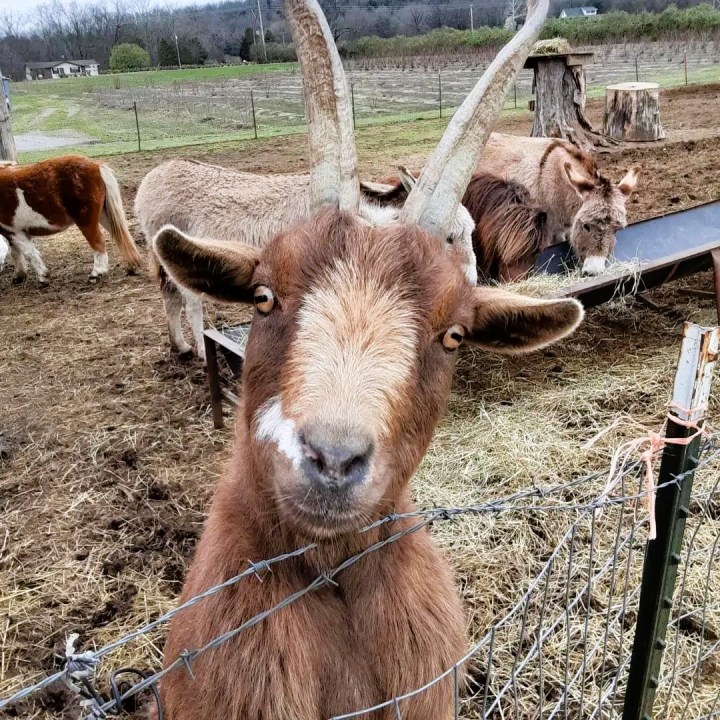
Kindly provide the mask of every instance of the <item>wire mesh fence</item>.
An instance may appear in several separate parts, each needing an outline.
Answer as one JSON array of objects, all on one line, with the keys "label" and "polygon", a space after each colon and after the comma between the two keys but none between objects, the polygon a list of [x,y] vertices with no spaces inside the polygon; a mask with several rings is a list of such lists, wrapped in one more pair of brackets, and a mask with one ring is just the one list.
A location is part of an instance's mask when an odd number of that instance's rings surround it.
[{"label": "wire mesh fence", "polygon": [[[167,662],[164,668],[143,672],[125,668],[112,672],[113,656],[122,646],[152,634],[186,608],[257,576],[264,579],[278,563],[288,563],[315,550],[313,543],[272,559],[250,562],[243,572],[98,650],[78,653],[71,642],[64,668],[0,701],[0,709],[18,708],[18,703],[61,681],[75,688],[85,700],[85,716],[98,717],[127,708],[130,700],[150,689],[168,672],[187,672],[190,683],[195,658],[237,638],[282,609],[341,580],[343,571],[370,553],[379,552],[409,534],[443,522],[472,522],[474,517],[511,513],[540,532],[548,521],[564,527],[559,541],[544,556],[527,559],[536,569],[530,582],[504,607],[498,607],[494,623],[474,638],[466,655],[439,676],[401,696],[332,719],[370,716],[389,707],[402,719],[404,702],[435,684],[452,678],[457,718],[621,718],[638,612],[647,537],[647,498],[666,487],[683,485],[695,470],[690,469],[649,490],[644,483],[644,463],[638,460],[624,467],[617,490],[612,496],[597,495],[597,482],[604,474],[596,473],[552,487],[532,487],[476,506],[430,509],[385,517],[361,532],[387,525],[388,535],[330,570],[319,574],[310,583],[222,635]],[[716,521],[720,500],[720,434],[703,441],[679,565],[680,573],[673,600],[662,673],[657,684],[656,718],[712,718],[720,712],[720,693],[716,675],[720,636],[720,585],[716,575],[720,535]],[[136,682],[119,684],[118,675],[136,674]],[[109,694],[97,689],[109,683]]]},{"label": "wire mesh fence", "polygon": [[[75,146],[97,155],[155,149],[303,132],[305,123],[301,80],[297,70],[249,74],[229,67],[205,70],[187,70],[187,79],[167,81],[161,72],[138,73],[128,76],[107,76],[20,84],[14,90],[16,144],[21,160],[28,161],[50,154],[60,154]],[[457,58],[429,57],[394,58],[348,61],[348,76],[353,88],[356,127],[449,116],[472,89],[492,57],[481,52]],[[595,63],[586,68],[589,97],[602,95],[607,84],[635,80],[652,81],[668,87],[713,80],[720,77],[720,52],[714,42],[692,44],[595,47]],[[532,72],[522,71],[506,104],[507,109],[526,108],[532,93]]]}]

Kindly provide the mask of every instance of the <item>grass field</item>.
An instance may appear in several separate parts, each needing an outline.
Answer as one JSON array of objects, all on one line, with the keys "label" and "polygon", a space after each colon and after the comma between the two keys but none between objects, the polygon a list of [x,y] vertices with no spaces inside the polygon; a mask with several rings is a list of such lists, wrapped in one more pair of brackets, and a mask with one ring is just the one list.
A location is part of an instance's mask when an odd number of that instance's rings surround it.
[{"label": "grass field", "polygon": [[[304,113],[300,79],[295,64],[251,65],[140,72],[68,80],[13,84],[12,91],[13,108],[12,121],[21,161],[30,162],[78,148],[86,155],[101,156],[138,151],[138,129],[134,110],[137,106],[141,150],[155,150],[254,138],[253,102],[258,136],[269,137],[304,132]],[[484,69],[481,61],[469,59],[438,70],[438,66],[419,63],[414,67],[397,68],[349,69],[349,78],[353,84],[357,125],[361,127],[432,119],[440,116],[440,82],[442,86],[442,115],[449,118],[473,86]],[[636,79],[634,58],[598,49],[598,60],[587,69],[588,98],[603,97],[605,84]],[[640,66],[639,79],[657,82],[666,89],[685,84],[684,67],[676,61],[678,50],[658,46],[645,52]],[[720,80],[720,65],[710,65],[712,57],[693,57],[687,82],[701,84]],[[526,71],[519,76],[515,93],[507,100],[506,109],[524,108],[531,95],[531,74]]]}]

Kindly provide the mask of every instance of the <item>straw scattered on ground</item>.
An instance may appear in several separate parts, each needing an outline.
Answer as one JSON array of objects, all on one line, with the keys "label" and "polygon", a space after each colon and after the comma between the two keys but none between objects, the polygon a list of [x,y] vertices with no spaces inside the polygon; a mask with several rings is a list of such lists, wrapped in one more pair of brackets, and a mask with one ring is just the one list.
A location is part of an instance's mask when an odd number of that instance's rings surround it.
[{"label": "straw scattered on ground", "polygon": [[[221,432],[212,428],[204,371],[196,361],[183,363],[170,355],[159,294],[148,277],[126,278],[116,262],[104,284],[88,287],[91,253],[75,230],[39,243],[54,276],[50,289],[11,286],[8,269],[0,275],[0,409],[0,697],[59,667],[57,657],[68,632],[79,632],[81,648],[98,647],[153,619],[174,605],[214,486],[227,461],[232,438],[232,422]],[[615,446],[640,432],[662,426],[680,346],[681,322],[629,301],[591,310],[581,330],[560,344],[527,357],[503,359],[468,349],[462,352],[447,413],[414,482],[416,499],[421,506],[459,506],[490,501],[524,488],[552,486],[607,469]],[[591,518],[573,510],[553,513],[500,513],[435,524],[432,530],[456,570],[472,637],[478,639],[515,604],[572,522],[579,522],[570,590],[577,590],[588,577]],[[711,601],[704,627],[695,615],[679,624],[676,668],[694,667],[698,651],[712,646],[712,633],[720,635],[717,572],[707,572],[720,524],[717,502],[695,502],[688,530],[697,530],[684,590],[689,611]],[[643,166],[666,169],[631,208],[631,219],[698,201],[698,179],[717,167],[717,146],[708,144],[689,154],[682,145],[645,153]],[[585,646],[602,640],[607,603],[616,604],[625,572],[622,568],[613,586],[605,574],[584,601],[592,610],[585,635],[585,604],[570,618],[570,666],[577,669]],[[695,687],[686,673],[678,680],[663,718],[678,718],[687,703],[689,718],[708,711],[720,686],[716,655],[702,661]],[[653,300],[702,325],[716,322],[713,301],[685,294],[683,287],[711,288],[711,275],[703,274],[653,293]],[[489,670],[493,694],[512,667],[521,640],[519,619],[498,635],[493,667],[487,669],[483,653],[474,659],[473,676],[478,683]],[[101,683],[110,669],[126,665],[157,669],[162,649],[162,631],[118,651],[102,666]],[[634,618],[629,614],[625,633],[614,623],[602,682],[598,655],[587,666],[585,705],[596,700],[614,659],[626,655]],[[546,710],[563,687],[567,637],[560,631],[544,645]],[[66,692],[56,689],[18,709],[22,718],[76,718]],[[521,718],[537,718],[539,678],[535,664],[521,674],[518,684]],[[618,509],[596,521],[595,563],[609,558],[620,521]],[[561,554],[550,576],[548,613],[557,616],[565,604],[567,554]],[[605,478],[600,475],[559,499],[575,504],[601,493]],[[643,525],[633,541],[628,587],[636,587],[646,530]],[[716,463],[697,474],[697,493],[707,492],[720,470]],[[637,160],[631,153],[603,160],[614,176]],[[209,320],[219,322],[240,317],[234,310],[209,307]],[[572,683],[572,717],[579,717],[580,682]],[[124,180],[131,188],[140,173],[139,158],[126,159],[134,174]],[[591,449],[582,448],[589,439],[613,426]],[[627,509],[621,525],[625,537],[634,519]],[[463,706],[467,718],[477,715],[477,700]],[[528,609],[532,627],[540,607],[536,598]],[[718,424],[718,402],[710,407],[710,422]],[[545,294],[553,289],[524,286],[524,291]],[[667,654],[663,674],[672,670],[672,654]],[[681,199],[668,206],[667,192]],[[426,152],[429,141],[410,152]]]}]

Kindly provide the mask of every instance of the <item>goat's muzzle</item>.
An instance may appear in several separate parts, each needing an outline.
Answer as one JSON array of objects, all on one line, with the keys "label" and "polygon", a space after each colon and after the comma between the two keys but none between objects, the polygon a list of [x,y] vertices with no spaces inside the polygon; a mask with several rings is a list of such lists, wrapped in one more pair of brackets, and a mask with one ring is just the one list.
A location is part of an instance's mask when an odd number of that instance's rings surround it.
[{"label": "goat's muzzle", "polygon": [[310,491],[321,496],[339,496],[352,494],[353,489],[367,481],[373,449],[373,442],[367,434],[356,428],[339,430],[321,425],[309,425],[300,432],[300,440],[302,454],[301,471]]}]

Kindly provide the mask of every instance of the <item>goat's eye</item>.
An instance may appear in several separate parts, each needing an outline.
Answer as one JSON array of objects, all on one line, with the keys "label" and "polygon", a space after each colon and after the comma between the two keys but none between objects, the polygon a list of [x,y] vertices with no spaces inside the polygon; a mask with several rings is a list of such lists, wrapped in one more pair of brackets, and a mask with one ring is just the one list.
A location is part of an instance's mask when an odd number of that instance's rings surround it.
[{"label": "goat's eye", "polygon": [[582,228],[584,231],[589,233],[591,229],[591,227],[589,224],[585,223],[583,223],[582,226]]},{"label": "goat's eye", "polygon": [[465,334],[465,330],[462,325],[456,324],[448,329],[443,336],[442,343],[446,351],[453,352],[459,348],[463,341]]},{"label": "goat's eye", "polygon": [[446,243],[450,245],[453,245],[454,241],[454,239],[452,236],[448,236],[446,239]]},{"label": "goat's eye", "polygon": [[275,303],[275,299],[273,294],[269,287],[261,285],[256,287],[254,293],[254,304],[259,313],[266,315],[273,309]]}]

